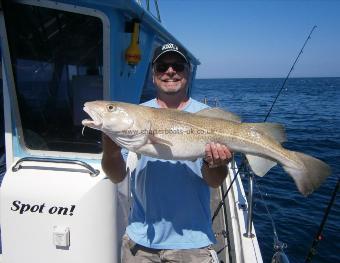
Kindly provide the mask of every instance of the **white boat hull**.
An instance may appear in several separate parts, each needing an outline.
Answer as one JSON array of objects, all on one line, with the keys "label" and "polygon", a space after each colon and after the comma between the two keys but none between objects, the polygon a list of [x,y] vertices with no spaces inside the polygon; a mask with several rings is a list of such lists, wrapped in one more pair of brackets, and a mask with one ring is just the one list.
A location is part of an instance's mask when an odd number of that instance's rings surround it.
[{"label": "white boat hull", "polygon": [[79,169],[78,165],[62,164],[53,164],[25,162],[22,169],[15,172],[9,170],[4,179],[1,189],[1,217],[3,262],[32,262],[36,263],[79,262],[86,263],[95,262],[110,263],[119,261],[119,249],[126,219],[123,213],[115,214],[121,211],[118,205],[118,196],[121,206],[124,201],[123,194],[117,194],[118,187],[111,183],[102,172],[96,177],[91,177],[86,169]]}]

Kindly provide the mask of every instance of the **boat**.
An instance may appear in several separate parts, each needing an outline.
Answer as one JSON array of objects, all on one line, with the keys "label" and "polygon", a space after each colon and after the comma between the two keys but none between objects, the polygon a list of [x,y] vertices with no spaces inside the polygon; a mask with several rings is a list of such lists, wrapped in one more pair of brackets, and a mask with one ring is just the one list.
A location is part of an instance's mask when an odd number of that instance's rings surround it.
[{"label": "boat", "polygon": [[[138,104],[154,96],[148,84],[151,78],[150,61],[155,47],[168,42],[183,46],[176,38],[163,27],[157,1],[148,1],[144,4],[134,0],[65,0],[59,1],[37,0],[1,0],[0,19],[1,48],[2,52],[5,125],[6,172],[0,190],[0,214],[2,251],[0,263],[73,262],[97,262],[106,263],[119,262],[121,239],[127,224],[130,197],[128,179],[117,185],[110,182],[101,168],[101,133],[86,129],[83,135],[81,121],[87,115],[81,110],[85,101],[100,99],[122,101]],[[214,246],[220,262],[263,262],[255,230],[252,221],[251,200],[248,204],[235,160],[229,166],[229,175],[221,188],[211,190],[211,207],[214,212],[217,206],[221,208],[214,221],[213,228],[218,241]],[[187,48],[194,78],[199,61]],[[128,166],[134,161],[128,160]]]}]

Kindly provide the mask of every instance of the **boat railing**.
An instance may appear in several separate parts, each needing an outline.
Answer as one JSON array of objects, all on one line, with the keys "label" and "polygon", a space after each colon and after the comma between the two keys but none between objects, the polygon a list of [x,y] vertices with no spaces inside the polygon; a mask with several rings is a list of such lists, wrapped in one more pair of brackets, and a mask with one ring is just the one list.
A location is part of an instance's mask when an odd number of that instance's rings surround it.
[{"label": "boat railing", "polygon": [[227,176],[225,183],[227,189],[231,188],[227,193],[230,215],[228,218],[230,221],[230,228],[229,230],[232,234],[233,238],[232,242],[233,250],[233,259],[237,262],[263,262],[257,238],[252,219],[251,205],[252,201],[249,201],[249,191],[248,194],[248,199],[243,186],[242,180],[241,178],[245,176],[244,172],[244,168],[242,164],[238,165],[233,155],[233,158],[229,165],[229,172],[230,176]]},{"label": "boat railing", "polygon": [[[247,212],[247,218],[245,227],[246,231],[243,235],[244,237],[248,238],[252,238],[255,236],[252,232],[253,224],[253,209],[254,189],[254,173],[250,170],[248,169],[246,173],[242,176],[248,176],[248,192],[247,199],[246,199],[248,204],[244,207]],[[245,161],[243,158],[243,160],[239,167],[238,166],[235,159],[235,155],[233,152],[230,167],[235,175],[235,177],[240,173],[239,169],[243,170],[243,173],[245,173],[244,164],[243,162]]]},{"label": "boat railing", "polygon": [[[151,9],[152,9],[152,8],[150,4],[150,0],[146,0],[144,5],[142,0],[136,0],[136,1],[139,5],[143,7],[153,16],[161,23],[161,19],[159,7],[158,2],[158,0],[153,0],[153,6],[156,12],[156,17],[153,13]],[[145,4],[145,8],[144,6]]]}]

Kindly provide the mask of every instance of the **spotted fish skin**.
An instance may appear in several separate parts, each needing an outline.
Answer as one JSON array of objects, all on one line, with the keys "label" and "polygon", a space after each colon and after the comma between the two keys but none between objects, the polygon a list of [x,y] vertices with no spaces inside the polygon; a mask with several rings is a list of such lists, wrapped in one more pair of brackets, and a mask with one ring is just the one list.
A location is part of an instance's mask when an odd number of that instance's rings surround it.
[{"label": "spotted fish skin", "polygon": [[120,146],[136,153],[167,160],[195,160],[204,156],[206,144],[212,142],[226,145],[231,151],[244,153],[255,173],[261,176],[265,175],[269,169],[277,163],[292,177],[296,184],[298,189],[303,195],[307,195],[314,191],[331,173],[330,167],[322,161],[308,155],[283,148],[280,143],[286,139],[282,125],[266,123],[242,123],[232,118],[226,113],[227,118],[222,118],[220,111],[218,117],[214,117],[214,109],[206,110],[196,113],[190,113],[173,109],[159,109],[121,102],[99,101],[85,102],[84,111],[88,113],[92,120],[83,120],[83,125],[94,129],[101,130]]}]

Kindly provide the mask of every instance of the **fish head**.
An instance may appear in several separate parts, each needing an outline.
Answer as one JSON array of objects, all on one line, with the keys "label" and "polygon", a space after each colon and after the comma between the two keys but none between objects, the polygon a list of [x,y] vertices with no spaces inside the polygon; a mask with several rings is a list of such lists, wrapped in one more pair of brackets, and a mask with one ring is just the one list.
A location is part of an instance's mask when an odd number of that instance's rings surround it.
[{"label": "fish head", "polygon": [[91,120],[87,119],[83,120],[82,123],[85,126],[105,132],[114,133],[119,133],[127,130],[133,126],[134,122],[133,118],[131,116],[128,111],[117,102],[99,101],[92,101],[84,103],[84,110],[91,118]]}]

